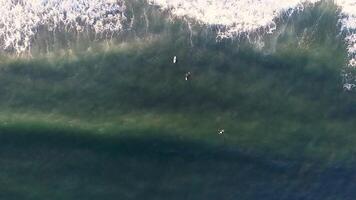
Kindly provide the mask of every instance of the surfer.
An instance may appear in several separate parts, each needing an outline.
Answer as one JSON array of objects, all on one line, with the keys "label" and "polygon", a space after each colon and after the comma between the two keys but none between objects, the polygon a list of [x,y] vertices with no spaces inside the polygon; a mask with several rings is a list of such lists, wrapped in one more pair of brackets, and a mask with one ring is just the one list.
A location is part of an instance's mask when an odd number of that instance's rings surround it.
[{"label": "surfer", "polygon": [[191,72],[188,71],[185,75],[185,79],[186,81],[190,80],[192,75],[191,76]]},{"label": "surfer", "polygon": [[218,129],[218,135],[223,135],[225,131],[224,129]]}]

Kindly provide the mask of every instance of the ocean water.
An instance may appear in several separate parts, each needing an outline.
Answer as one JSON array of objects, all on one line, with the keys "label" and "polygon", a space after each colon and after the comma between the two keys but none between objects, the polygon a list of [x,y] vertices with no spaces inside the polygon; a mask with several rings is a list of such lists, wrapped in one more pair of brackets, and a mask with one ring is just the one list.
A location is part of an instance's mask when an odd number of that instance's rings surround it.
[{"label": "ocean water", "polygon": [[220,199],[355,199],[356,105],[356,2],[352,0],[321,1],[317,0],[114,0],[0,0],[0,199]]}]

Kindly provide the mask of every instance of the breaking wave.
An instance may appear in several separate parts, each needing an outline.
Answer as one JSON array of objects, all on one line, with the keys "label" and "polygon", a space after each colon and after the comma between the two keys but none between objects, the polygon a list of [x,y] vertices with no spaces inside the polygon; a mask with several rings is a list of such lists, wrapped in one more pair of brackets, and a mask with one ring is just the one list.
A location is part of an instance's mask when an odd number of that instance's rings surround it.
[{"label": "breaking wave", "polygon": [[26,51],[30,51],[34,40],[41,30],[46,30],[54,34],[57,32],[72,32],[81,33],[89,30],[94,32],[96,36],[101,36],[115,33],[123,29],[123,23],[126,19],[124,14],[125,8],[125,3],[121,0],[77,0],[79,1],[68,0],[0,0],[0,10],[1,14],[0,23],[0,44],[3,50],[13,51],[18,54]]},{"label": "breaking wave", "polygon": [[[294,13],[302,11],[306,6],[311,6],[321,0],[287,0],[283,1],[267,0],[263,1],[257,0],[234,0],[228,1],[212,0],[208,1],[204,0],[150,0],[150,3],[159,5],[162,9],[170,11],[174,16],[186,18],[192,18],[197,20],[202,23],[210,25],[218,25],[222,26],[218,33],[218,37],[223,38],[229,38],[256,31],[262,28],[264,29],[266,33],[273,33],[276,29],[276,20],[281,16],[289,15],[290,16]],[[347,34],[345,40],[348,46],[348,52],[351,58],[349,64],[351,66],[356,66],[356,61],[355,57],[356,51],[356,2],[352,0],[336,0],[334,3],[340,7],[341,13],[340,18],[341,30]]]},{"label": "breaking wave", "polygon": [[[19,55],[29,53],[33,51],[50,51],[56,43],[59,47],[68,46],[80,36],[93,41],[104,39],[111,39],[118,36],[125,30],[130,30],[137,18],[145,18],[145,26],[149,26],[146,10],[139,16],[134,15],[136,7],[128,7],[131,1],[119,0],[9,0],[0,0],[0,47],[3,52],[9,52]],[[137,0],[147,6],[157,7],[162,11],[168,11],[172,17],[196,22],[205,26],[216,26],[216,38],[220,40],[245,36],[249,37],[249,34],[260,33],[264,35],[273,34],[278,28],[278,20],[289,17],[304,10],[308,7],[312,7],[321,0],[286,0],[282,1],[270,0],[261,1],[257,0]],[[348,87],[356,87],[354,72],[356,67],[356,2],[352,0],[336,0],[332,2],[340,8],[338,12],[340,32],[345,42],[349,59],[344,74],[345,83],[352,84]]]}]

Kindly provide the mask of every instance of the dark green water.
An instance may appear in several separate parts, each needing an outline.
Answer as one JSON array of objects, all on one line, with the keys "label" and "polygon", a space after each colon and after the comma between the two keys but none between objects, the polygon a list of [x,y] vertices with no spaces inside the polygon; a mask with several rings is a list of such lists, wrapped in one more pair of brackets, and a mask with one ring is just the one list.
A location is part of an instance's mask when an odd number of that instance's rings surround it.
[{"label": "dark green water", "polygon": [[[323,3],[316,7],[308,9],[288,20],[281,20],[277,33],[264,38],[267,45],[261,50],[241,39],[237,41],[227,40],[216,42],[213,29],[196,25],[192,37],[184,21],[165,21],[163,15],[153,8],[149,10],[150,27],[146,30],[142,20],[137,20],[134,29],[106,48],[96,43],[77,41],[70,53],[54,53],[50,56],[35,56],[31,59],[11,59],[4,56],[0,70],[0,199],[29,199],[163,199],[311,199],[355,199],[355,167],[356,93],[344,91],[341,73],[347,61],[346,51],[337,27],[337,8],[329,3]],[[145,5],[136,2],[131,5],[138,16]],[[186,82],[183,77],[189,70],[192,74],[192,80]],[[219,128],[226,129],[223,135],[216,134]],[[177,56],[179,62],[172,64],[173,56]],[[90,44],[93,50],[84,51]]]}]

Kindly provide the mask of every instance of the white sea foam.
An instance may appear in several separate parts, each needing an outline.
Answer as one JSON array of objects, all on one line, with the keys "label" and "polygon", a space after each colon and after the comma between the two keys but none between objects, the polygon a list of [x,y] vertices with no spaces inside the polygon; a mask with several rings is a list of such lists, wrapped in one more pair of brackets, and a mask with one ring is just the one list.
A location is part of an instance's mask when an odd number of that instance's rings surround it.
[{"label": "white sea foam", "polygon": [[163,10],[170,10],[174,16],[186,18],[192,18],[204,24],[224,26],[219,32],[218,38],[230,38],[245,33],[252,32],[263,27],[267,32],[272,33],[276,28],[276,24],[274,20],[282,14],[291,14],[297,11],[303,10],[305,4],[315,3],[320,0],[284,0],[282,1],[272,0],[195,0],[150,0],[150,3],[159,5]]},{"label": "white sea foam", "polygon": [[40,27],[44,26],[50,31],[56,30],[61,27],[67,31],[81,32],[89,28],[99,34],[107,32],[114,32],[122,29],[122,22],[125,18],[124,14],[125,6],[123,0],[0,0],[0,45],[2,49],[14,51],[19,53],[30,50],[34,38]]},{"label": "white sea foam", "polygon": [[342,31],[345,32],[347,36],[346,36],[345,40],[347,44],[349,57],[350,57],[349,63],[348,63],[350,67],[356,67],[356,1],[354,0],[336,0],[336,3],[340,6],[342,14],[341,20],[340,20],[342,28]]},{"label": "white sea foam", "polygon": [[[89,29],[98,34],[103,34],[119,32],[124,28],[124,23],[126,19],[125,14],[126,7],[123,0],[0,0],[0,49],[13,51],[18,53],[29,51],[38,31],[44,26],[50,31],[61,29],[64,31],[82,32]],[[158,5],[164,10],[169,10],[173,16],[184,18],[190,18],[207,25],[216,25],[220,28],[218,34],[219,39],[233,37],[263,29],[267,33],[273,33],[276,28],[276,20],[283,14],[291,14],[303,10],[306,5],[313,4],[321,0],[146,0],[153,4]],[[342,13],[340,20],[342,31],[346,34],[345,41],[347,43],[349,58],[349,66],[356,67],[356,0],[333,0],[339,6]]]},{"label": "white sea foam", "polygon": [[[155,4],[159,6],[164,10],[168,10],[176,17],[188,19],[193,19],[200,23],[208,25],[217,25],[222,28],[218,31],[218,38],[228,38],[237,37],[242,34],[248,34],[264,28],[265,33],[273,33],[276,28],[276,24],[275,20],[279,18],[283,14],[291,15],[296,12],[303,10],[306,5],[311,5],[321,0],[150,0],[150,4]],[[334,2],[340,9],[341,13],[340,17],[341,31],[346,35],[345,40],[349,57],[348,68],[356,68],[356,0],[334,0]],[[354,75],[348,73],[351,70],[345,70],[344,77],[347,77],[346,84],[351,84],[348,82],[356,82]]]}]

